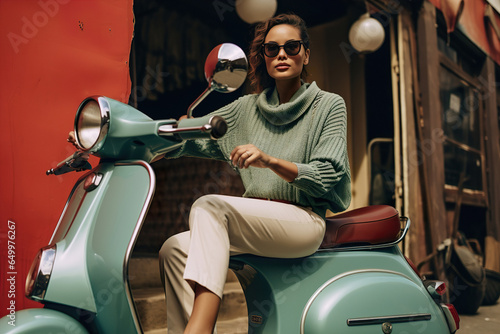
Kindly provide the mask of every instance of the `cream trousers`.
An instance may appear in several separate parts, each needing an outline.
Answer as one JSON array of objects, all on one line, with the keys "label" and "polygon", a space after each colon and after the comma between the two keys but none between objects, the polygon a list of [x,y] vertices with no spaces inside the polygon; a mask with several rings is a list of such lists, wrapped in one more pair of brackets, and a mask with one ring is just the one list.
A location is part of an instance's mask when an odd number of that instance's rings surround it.
[{"label": "cream trousers", "polygon": [[220,195],[207,195],[198,199],[192,206],[189,219],[190,230],[170,237],[163,245],[159,253],[161,277],[165,288],[167,308],[167,325],[169,334],[183,333],[193,307],[194,293],[189,283],[195,282],[202,285],[222,298],[230,256],[244,253],[268,257],[287,258],[295,258],[310,255],[317,250],[323,238],[325,230],[324,220],[308,208],[278,202]]}]

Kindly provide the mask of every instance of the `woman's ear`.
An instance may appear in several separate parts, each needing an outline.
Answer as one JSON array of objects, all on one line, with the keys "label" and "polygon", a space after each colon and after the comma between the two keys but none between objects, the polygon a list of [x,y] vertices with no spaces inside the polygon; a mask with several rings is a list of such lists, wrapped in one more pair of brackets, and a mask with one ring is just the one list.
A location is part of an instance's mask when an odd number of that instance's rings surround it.
[{"label": "woman's ear", "polygon": [[305,55],[303,65],[308,65],[310,56],[310,49],[308,49],[305,51]]}]

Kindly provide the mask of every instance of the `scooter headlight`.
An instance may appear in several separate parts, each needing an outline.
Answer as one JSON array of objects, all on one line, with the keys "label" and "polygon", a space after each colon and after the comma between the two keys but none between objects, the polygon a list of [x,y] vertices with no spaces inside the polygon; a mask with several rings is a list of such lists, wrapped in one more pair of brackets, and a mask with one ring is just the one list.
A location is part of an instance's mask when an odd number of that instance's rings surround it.
[{"label": "scooter headlight", "polygon": [[26,280],[25,293],[26,297],[37,301],[39,300],[43,300],[48,286],[55,258],[56,250],[56,245],[45,247],[39,250],[34,260],[30,269]]},{"label": "scooter headlight", "polygon": [[109,123],[109,105],[105,97],[91,97],[84,100],[80,105],[77,112],[75,120],[75,135],[77,144],[82,150],[87,151],[91,150],[93,152],[99,149],[102,145],[107,134]]}]

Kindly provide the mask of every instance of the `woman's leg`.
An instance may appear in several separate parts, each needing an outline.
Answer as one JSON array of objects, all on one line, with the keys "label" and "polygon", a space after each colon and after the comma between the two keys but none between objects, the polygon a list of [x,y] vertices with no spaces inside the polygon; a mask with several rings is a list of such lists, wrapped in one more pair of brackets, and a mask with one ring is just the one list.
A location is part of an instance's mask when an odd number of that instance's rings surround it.
[{"label": "woman's leg", "polygon": [[[188,231],[170,237],[163,245],[159,253],[160,273],[166,296],[167,312],[167,325],[169,334],[195,333],[199,334],[203,333],[203,327],[208,334],[214,331],[213,325],[215,324],[221,300],[218,296],[206,288],[192,281],[187,281],[183,278],[189,245],[190,239],[190,232]],[[193,319],[188,326],[188,319]]]},{"label": "woman's leg", "polygon": [[193,289],[187,281],[183,278],[189,245],[190,236],[188,231],[170,237],[163,245],[159,253],[160,273],[166,296],[167,314],[167,326],[170,334],[183,334],[191,314],[195,295]]},{"label": "woman's leg", "polygon": [[203,286],[196,283],[194,304],[191,316],[185,330],[184,334],[212,334],[214,331],[220,305],[221,299],[215,294]]},{"label": "woman's leg", "polygon": [[[312,254],[318,247],[324,234],[324,221],[312,211],[291,205],[276,202],[217,195],[208,195],[197,200],[193,205],[190,216],[190,240],[183,242],[184,247],[189,244],[188,256],[184,273],[184,278],[190,282],[195,282],[221,299],[227,272],[230,255],[248,253],[263,256],[289,258],[300,257]],[[205,322],[206,318],[215,323],[215,319],[204,313],[215,309],[213,308],[199,307],[201,317],[192,317],[189,326],[212,328],[214,323]],[[195,298],[194,309],[200,304],[202,299]],[[165,244],[160,254],[163,259],[169,252],[164,252]],[[183,252],[175,251],[176,254],[186,254],[185,247]],[[167,300],[169,299],[168,290],[166,282]],[[170,261],[165,260],[165,264],[170,266]],[[218,304],[213,304],[218,311]],[[178,295],[172,299],[179,300]],[[171,264],[176,265],[176,259]],[[179,293],[174,288],[173,293]],[[182,239],[186,239],[184,233]]]}]

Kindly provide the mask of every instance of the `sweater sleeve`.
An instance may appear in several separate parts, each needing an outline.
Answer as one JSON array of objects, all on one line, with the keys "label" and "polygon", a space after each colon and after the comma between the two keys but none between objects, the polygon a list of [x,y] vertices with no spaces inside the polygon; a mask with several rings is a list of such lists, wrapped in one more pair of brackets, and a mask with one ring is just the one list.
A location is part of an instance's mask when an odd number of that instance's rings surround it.
[{"label": "sweater sleeve", "polygon": [[[325,121],[320,133],[319,137],[313,148],[308,162],[304,163],[296,163],[298,170],[298,176],[290,183],[314,198],[322,198],[335,201],[350,202],[350,174],[347,153],[346,134],[347,120],[345,104],[343,100],[339,95],[335,99],[331,104]],[[345,203],[339,206],[345,206]]]},{"label": "sweater sleeve", "polygon": [[[227,160],[226,154],[221,148],[217,140],[207,139],[196,139],[192,140],[187,140],[177,149],[165,155],[167,159],[184,156],[215,159],[224,161]],[[237,100],[209,114],[210,115],[215,115],[223,117],[227,123],[228,127],[227,133],[224,135],[226,136],[236,127],[237,119],[246,97],[242,97]]]}]

